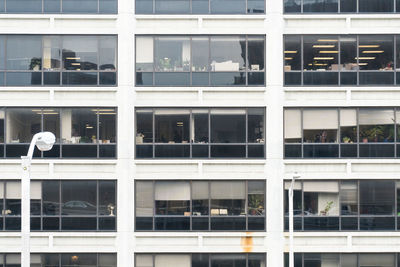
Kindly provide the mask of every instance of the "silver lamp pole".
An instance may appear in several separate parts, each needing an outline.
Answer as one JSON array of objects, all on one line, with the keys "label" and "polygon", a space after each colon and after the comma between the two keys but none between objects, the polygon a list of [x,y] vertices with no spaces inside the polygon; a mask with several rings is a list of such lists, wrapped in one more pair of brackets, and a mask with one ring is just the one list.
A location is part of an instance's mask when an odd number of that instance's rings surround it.
[{"label": "silver lamp pole", "polygon": [[21,165],[22,169],[21,190],[22,188],[21,211],[21,235],[22,239],[21,258],[22,267],[30,267],[30,174],[31,162],[35,146],[35,144],[40,151],[48,151],[52,148],[55,141],[55,137],[53,133],[49,132],[41,132],[34,135],[30,144],[27,156],[21,156],[22,161]]},{"label": "silver lamp pole", "polygon": [[294,213],[293,215],[294,197],[293,199],[294,191],[295,179],[300,178],[300,176],[295,173],[294,173],[292,177],[291,183],[289,189],[289,267],[294,267],[294,240],[293,236],[294,232]]}]

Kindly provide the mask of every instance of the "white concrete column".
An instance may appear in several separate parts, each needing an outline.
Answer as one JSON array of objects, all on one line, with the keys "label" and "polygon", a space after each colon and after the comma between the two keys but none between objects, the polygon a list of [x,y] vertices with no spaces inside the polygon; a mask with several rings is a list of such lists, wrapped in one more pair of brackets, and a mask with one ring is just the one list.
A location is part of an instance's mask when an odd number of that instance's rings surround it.
[{"label": "white concrete column", "polygon": [[30,267],[30,165],[31,161],[30,157],[23,156],[25,157],[21,157],[22,162],[21,165],[21,267]]}]

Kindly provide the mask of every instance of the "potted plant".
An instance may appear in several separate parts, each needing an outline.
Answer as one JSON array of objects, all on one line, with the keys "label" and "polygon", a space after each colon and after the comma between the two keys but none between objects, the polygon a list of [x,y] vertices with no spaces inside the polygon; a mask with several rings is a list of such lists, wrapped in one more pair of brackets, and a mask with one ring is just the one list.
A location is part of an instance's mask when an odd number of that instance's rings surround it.
[{"label": "potted plant", "polygon": [[29,68],[30,70],[39,71],[41,66],[41,59],[39,58],[32,58],[30,64]]},{"label": "potted plant", "polygon": [[350,143],[351,140],[350,137],[346,137],[348,136],[344,137],[343,138],[343,142],[346,143]]},{"label": "potted plant", "polygon": [[321,215],[328,215],[328,214],[331,209],[334,202],[332,201],[328,201],[330,202],[327,202],[325,207],[324,210],[320,211]]},{"label": "potted plant", "polygon": [[261,195],[252,194],[248,196],[248,211],[250,215],[262,215],[264,210],[264,197],[265,196]]}]

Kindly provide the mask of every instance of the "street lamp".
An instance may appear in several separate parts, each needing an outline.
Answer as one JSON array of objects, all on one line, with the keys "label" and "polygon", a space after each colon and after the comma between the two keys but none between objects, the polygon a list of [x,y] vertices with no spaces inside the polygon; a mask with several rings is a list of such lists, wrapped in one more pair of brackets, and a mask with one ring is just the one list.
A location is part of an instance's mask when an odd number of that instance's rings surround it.
[{"label": "street lamp", "polygon": [[293,206],[294,202],[293,198],[294,192],[295,179],[297,179],[301,177],[295,172],[292,177],[291,183],[289,189],[289,267],[294,267],[294,241],[293,239],[294,221]]},{"label": "street lamp", "polygon": [[53,133],[49,132],[41,132],[34,135],[30,144],[27,156],[21,156],[22,161],[21,165],[22,169],[22,175],[21,184],[22,192],[21,207],[22,205],[21,214],[22,214],[21,219],[22,219],[21,226],[22,242],[21,259],[22,267],[30,267],[30,174],[31,162],[35,146],[35,144],[40,151],[47,151],[51,150],[55,141],[55,137]]}]

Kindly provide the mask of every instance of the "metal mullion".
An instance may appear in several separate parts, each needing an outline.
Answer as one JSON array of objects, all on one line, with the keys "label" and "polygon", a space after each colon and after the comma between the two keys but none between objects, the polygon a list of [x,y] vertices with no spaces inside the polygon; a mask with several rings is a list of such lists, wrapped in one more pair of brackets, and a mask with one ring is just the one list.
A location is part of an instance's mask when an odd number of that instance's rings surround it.
[{"label": "metal mullion", "polygon": [[246,194],[245,199],[245,214],[246,232],[248,229],[248,198],[249,194],[248,189],[248,180],[246,180],[245,183],[245,190]]},{"label": "metal mullion", "polygon": [[42,179],[41,184],[41,192],[40,207],[40,230],[43,231],[43,182],[44,182]]},{"label": "metal mullion", "polygon": [[211,231],[211,203],[211,181],[207,181],[208,183],[208,231]]},{"label": "metal mullion", "polygon": [[[8,70],[7,65],[7,47],[8,39],[8,35],[5,35],[4,40],[5,38],[4,43],[4,53],[5,51],[4,64],[5,68],[4,73],[4,85],[7,86],[7,75],[6,75]],[[5,2],[7,2],[6,0]]]},{"label": "metal mullion", "polygon": [[[301,199],[302,197],[301,202],[302,206],[301,210],[302,208],[301,223],[301,231],[304,231],[304,194],[303,185],[303,181],[299,181],[301,182]],[[294,195],[294,189],[293,191],[293,197]]]},{"label": "metal mullion", "polygon": [[301,122],[301,158],[304,158],[304,137],[303,122],[303,108],[300,108]]},{"label": "metal mullion", "polygon": [[397,217],[397,191],[396,180],[393,180],[394,184],[394,192],[395,190],[394,194],[395,198],[394,197],[394,202],[395,208],[394,206],[395,213],[394,211],[395,215],[394,213],[395,223],[395,231],[397,231],[398,227],[397,229],[398,224],[397,219],[398,215]]},{"label": "metal mullion", "polygon": [[189,181],[190,185],[190,199],[189,203],[190,207],[189,205],[190,211],[190,225],[189,230],[192,231],[192,213],[193,215],[192,210],[193,210],[192,206],[193,204],[192,199],[193,183],[192,183],[193,181],[191,180]]},{"label": "metal mullion", "polygon": [[63,230],[62,229],[62,209],[61,211],[62,205],[62,182],[60,179],[59,184],[59,216],[58,214],[59,218],[59,231]]},{"label": "metal mullion", "polygon": [[208,109],[208,157],[210,160],[211,156],[211,109]]},{"label": "metal mullion", "polygon": [[[41,76],[41,84],[43,87],[44,83],[44,74],[43,67],[44,45],[44,39],[46,35],[42,35],[44,36],[41,36],[41,54],[42,58],[41,59],[41,70],[40,68]],[[44,0],[42,0],[42,13],[44,12],[43,5]],[[51,52],[50,53],[51,55]]]},{"label": "metal mullion", "polygon": [[398,157],[397,156],[397,108],[394,108],[394,158]]},{"label": "metal mullion", "polygon": [[[357,84],[355,85],[359,86],[360,74],[359,56],[359,35],[356,35],[356,53],[357,61],[356,59],[357,67]],[[358,10],[358,5],[357,6],[357,12]],[[359,0],[357,0],[357,5],[358,3],[358,1]]]},{"label": "metal mullion", "polygon": [[357,158],[361,157],[360,156],[359,150],[361,149],[359,149],[360,143],[360,136],[359,121],[359,108],[356,108],[356,115],[357,137]]},{"label": "metal mullion", "polygon": [[[338,64],[339,68],[338,66],[338,85],[341,86],[341,66],[340,68],[341,64],[341,44],[340,37],[342,36],[338,35]],[[340,0],[338,0],[339,6],[339,12],[340,10]],[[340,153],[340,150],[339,151]]]},{"label": "metal mullion", "polygon": [[340,114],[340,110],[342,109],[338,108],[337,107],[338,120],[337,118],[338,126],[338,130],[337,135],[338,143],[339,149],[338,147],[339,154],[339,158],[341,158],[341,134],[340,119],[341,119]]},{"label": "metal mullion", "polygon": [[301,11],[299,12],[303,13],[303,0],[301,0]]},{"label": "metal mullion", "polygon": [[[189,158],[192,158],[193,157],[192,148],[193,150],[192,142],[193,144],[192,134],[195,134],[193,133],[192,132],[192,122],[194,125],[194,121],[191,120],[194,120],[193,116],[192,109],[190,109],[189,120],[190,121],[189,124],[189,147],[190,149],[189,154]],[[182,137],[183,139],[183,136]]]},{"label": "metal mullion", "polygon": [[[304,77],[303,79],[304,71],[304,50],[303,39],[303,35],[301,35],[300,38],[300,42],[301,58],[301,86],[305,85],[304,84]],[[301,12],[303,13],[303,3],[301,7],[302,8]]]},{"label": "metal mullion", "polygon": [[[248,68],[249,64],[248,59],[248,35],[245,35],[245,77],[246,75],[245,79],[246,83],[245,81],[245,86],[248,86]],[[247,12],[247,0],[246,1],[246,14]]]},{"label": "metal mullion", "polygon": [[[342,181],[340,180],[338,180],[339,186],[339,190],[338,194],[339,202],[338,200],[339,205],[337,206],[341,207],[341,193]],[[339,230],[340,232],[342,228],[341,223],[342,216],[341,209],[339,209]],[[340,264],[339,266],[341,266]]]},{"label": "metal mullion", "polygon": [[[100,84],[100,71],[99,67],[100,61],[100,40],[101,40],[99,36],[96,36],[97,46],[97,70],[96,68],[97,76],[97,86],[101,85]],[[99,4],[99,0],[97,0],[98,2]]]},{"label": "metal mullion", "polygon": [[360,230],[360,180],[357,180],[357,206],[358,212],[357,210],[358,215],[357,216],[358,220],[357,225],[358,223],[357,228],[359,232]]},{"label": "metal mullion", "polygon": [[[189,39],[190,44],[189,42],[190,48],[190,54],[189,71],[189,82],[190,86],[191,86],[193,82],[192,75],[193,58],[193,36],[190,36],[189,38],[190,40]],[[190,0],[190,9],[192,10],[192,1]],[[190,12],[192,13],[192,11]]]},{"label": "metal mullion", "polygon": [[[96,139],[97,154],[97,158],[101,157],[100,156],[100,151],[99,153],[100,148],[99,139],[100,131],[99,127],[100,129],[100,117],[99,110],[97,107],[96,116],[97,129],[96,134],[97,134]],[[99,77],[99,74],[98,75]]]},{"label": "metal mullion", "polygon": [[[152,36],[153,42],[153,76],[152,74],[153,81],[152,86],[155,86],[155,81],[156,67],[156,63],[155,61],[157,49],[156,51],[156,37],[154,36]],[[155,0],[153,0],[154,2],[154,12],[155,10]]]},{"label": "metal mullion", "polygon": [[155,208],[156,210],[155,195],[155,182],[156,181],[152,180],[153,185],[152,190],[153,188],[153,200],[152,198],[153,204],[153,214],[152,218],[153,216],[152,223],[153,223],[152,227],[152,231],[155,231],[155,221],[156,215],[155,217],[156,212]]},{"label": "metal mullion", "polygon": [[[207,36],[208,42],[208,64],[207,68],[208,74],[208,86],[212,85],[211,84],[211,70],[212,72],[211,67],[211,36]],[[210,1],[212,0],[209,0],[209,5],[210,5]],[[210,10],[210,6],[209,8],[209,11],[211,14]]]},{"label": "metal mullion", "polygon": [[3,132],[4,139],[3,154],[3,158],[6,158],[6,142],[7,138],[6,133],[7,127],[6,123],[7,119],[7,108],[3,108],[4,114],[3,129],[4,127]]},{"label": "metal mullion", "polygon": [[[341,2],[342,1],[338,0],[338,12],[336,13],[341,13]],[[339,55],[340,55],[340,54],[339,53]]]},{"label": "metal mullion", "polygon": [[359,0],[356,0],[356,13],[359,13]]},{"label": "metal mullion", "polygon": [[245,127],[246,128],[245,131],[245,158],[248,158],[248,124],[249,126],[248,117],[248,108],[244,109],[246,110],[245,119],[246,122]]},{"label": "metal mullion", "polygon": [[[155,110],[153,107],[152,112],[152,135],[153,133],[152,142],[152,154],[153,152],[152,157],[154,160],[155,156]],[[154,74],[153,77],[154,79]]]},{"label": "metal mullion", "polygon": [[100,186],[99,184],[99,180],[96,180],[96,195],[97,193],[96,200],[96,229],[98,232],[99,228],[99,195],[100,191],[99,186]]},{"label": "metal mullion", "polygon": [[[3,180],[3,197],[2,201],[3,203],[3,207],[4,209],[8,208],[6,206],[6,184],[7,182]],[[3,226],[1,230],[5,230],[5,219],[6,215],[4,214],[2,214],[2,216]]]},{"label": "metal mullion", "polygon": [[[393,61],[394,71],[395,78],[394,80],[394,84],[397,85],[397,78],[396,80],[397,74],[397,56],[396,56],[398,51],[397,50],[397,35],[394,35],[394,58],[395,60]],[[395,14],[396,12],[396,6],[395,7]],[[396,1],[393,2],[395,2],[395,6],[396,5]]]}]

